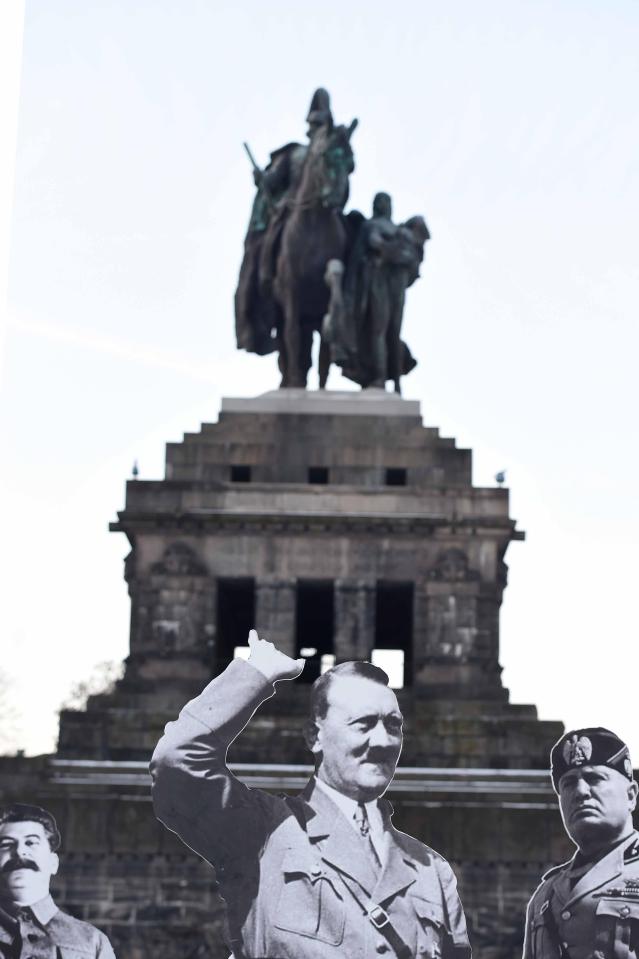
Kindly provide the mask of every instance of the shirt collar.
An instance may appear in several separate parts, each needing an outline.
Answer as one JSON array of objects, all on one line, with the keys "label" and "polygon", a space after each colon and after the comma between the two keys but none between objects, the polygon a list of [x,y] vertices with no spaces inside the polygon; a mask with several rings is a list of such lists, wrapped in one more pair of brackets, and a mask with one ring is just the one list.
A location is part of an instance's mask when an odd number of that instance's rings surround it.
[{"label": "shirt collar", "polygon": [[[315,783],[338,807],[350,822],[354,824],[354,818],[359,802],[341,793],[316,776]],[[375,830],[383,828],[383,823],[376,799],[362,804],[366,807],[365,808],[371,827]]]},{"label": "shirt collar", "polygon": [[49,923],[58,910],[58,908],[49,893],[48,895],[30,907],[39,923],[45,925]]},{"label": "shirt collar", "polygon": [[39,923],[44,926],[51,920],[58,910],[50,894],[35,903],[27,905],[5,900],[0,900],[0,907],[8,914],[15,919],[23,909],[30,909]]}]

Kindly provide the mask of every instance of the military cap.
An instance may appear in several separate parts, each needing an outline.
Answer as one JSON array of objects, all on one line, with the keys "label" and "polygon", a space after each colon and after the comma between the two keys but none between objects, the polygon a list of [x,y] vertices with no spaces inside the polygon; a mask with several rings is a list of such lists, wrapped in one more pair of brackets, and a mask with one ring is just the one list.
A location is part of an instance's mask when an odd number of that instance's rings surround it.
[{"label": "military cap", "polygon": [[551,766],[551,777],[555,791],[559,792],[559,783],[562,776],[571,769],[587,766],[603,765],[616,770],[633,781],[633,770],[628,747],[619,737],[610,730],[600,727],[589,727],[569,731],[562,736],[553,747],[550,754]]}]

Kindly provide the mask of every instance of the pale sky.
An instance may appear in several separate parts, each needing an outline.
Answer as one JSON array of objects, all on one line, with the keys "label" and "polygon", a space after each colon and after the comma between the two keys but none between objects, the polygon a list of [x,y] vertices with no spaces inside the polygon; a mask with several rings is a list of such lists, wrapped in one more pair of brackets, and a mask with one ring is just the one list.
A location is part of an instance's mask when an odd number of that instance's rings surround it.
[{"label": "pale sky", "polygon": [[[275,361],[235,351],[232,301],[253,192],[251,172],[240,144],[247,139],[261,164],[278,145],[304,137],[306,112],[315,86],[328,87],[338,123],[358,117],[350,205],[367,213],[376,190],[390,191],[397,220],[422,212],[432,233],[420,282],[408,292],[404,336],[420,364],[404,382],[405,397],[421,400],[424,422],[473,450],[475,485],[493,485],[495,471],[506,468],[513,515],[528,537],[507,552],[510,576],[502,613],[501,662],[513,702],[537,704],[541,717],[613,727],[639,753],[634,674],[637,668],[637,382],[639,275],[639,127],[637,120],[639,9],[636,3],[556,0],[345,2],[150,0],[26,0],[9,277],[9,316],[2,373],[2,648],[6,687],[22,716],[12,745],[34,753],[54,748],[58,704],[97,663],[127,654],[129,603],[122,575],[126,538],[106,531],[124,501],[124,483],[137,457],[143,479],[163,476],[164,444],[217,418],[221,395],[252,396],[278,386]],[[333,370],[328,387],[348,387]]]}]

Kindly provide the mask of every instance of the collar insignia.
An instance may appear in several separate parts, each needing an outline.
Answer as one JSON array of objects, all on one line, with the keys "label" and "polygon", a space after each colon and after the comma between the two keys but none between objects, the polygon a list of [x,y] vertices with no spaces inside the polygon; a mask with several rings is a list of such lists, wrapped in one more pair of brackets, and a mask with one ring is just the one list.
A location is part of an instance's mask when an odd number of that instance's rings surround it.
[{"label": "collar insignia", "polygon": [[629,846],[628,846],[624,852],[624,863],[634,862],[639,859],[639,839],[637,839]]}]

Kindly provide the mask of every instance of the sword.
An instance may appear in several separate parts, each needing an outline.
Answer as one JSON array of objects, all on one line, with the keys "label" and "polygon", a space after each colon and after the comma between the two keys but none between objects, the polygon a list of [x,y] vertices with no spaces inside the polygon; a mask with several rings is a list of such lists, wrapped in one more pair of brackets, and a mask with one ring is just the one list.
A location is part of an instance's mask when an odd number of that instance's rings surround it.
[{"label": "sword", "polygon": [[264,173],[257,163],[247,142],[243,142],[243,146],[256,175],[259,189],[261,189],[269,207],[274,210],[275,204],[265,179]]}]

